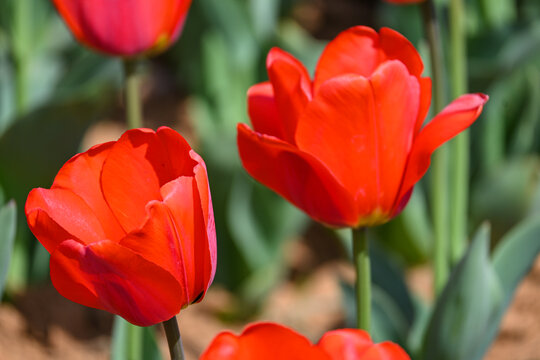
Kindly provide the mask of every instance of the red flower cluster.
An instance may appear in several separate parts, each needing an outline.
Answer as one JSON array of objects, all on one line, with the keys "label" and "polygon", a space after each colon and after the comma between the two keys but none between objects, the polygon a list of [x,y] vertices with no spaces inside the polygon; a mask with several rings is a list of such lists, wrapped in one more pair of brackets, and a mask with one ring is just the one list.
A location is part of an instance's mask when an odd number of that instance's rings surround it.
[{"label": "red flower cluster", "polygon": [[366,331],[354,329],[344,329],[327,332],[316,345],[312,345],[307,338],[286,327],[271,323],[258,323],[248,326],[239,337],[229,332],[224,332],[218,335],[202,355],[200,360],[249,360],[253,359],[262,360],[302,360],[306,359],[313,360],[410,360],[409,356],[396,344],[389,342],[374,344]]},{"label": "red flower cluster", "polygon": [[50,273],[53,284],[60,294],[77,303],[118,314],[133,324],[147,326],[170,319],[184,307],[203,298],[214,277],[216,266],[216,242],[213,212],[205,164],[180,135],[171,129],[163,127],[156,132],[146,129],[129,130],[117,141],[98,145],[68,161],[57,174],[51,189],[33,189],[28,197],[25,210],[30,229],[51,255]]},{"label": "red flower cluster", "polygon": [[96,0],[53,0],[55,6],[78,41],[92,48],[107,54],[129,57],[138,55],[145,52],[156,52],[164,50],[176,40],[181,31],[190,6],[191,0]]},{"label": "red flower cluster", "polygon": [[318,221],[334,226],[358,227],[382,224],[399,214],[408,201],[414,186],[427,171],[432,151],[472,124],[479,115],[488,96],[481,94],[464,95],[453,102],[422,129],[431,101],[431,79],[421,76],[424,64],[411,42],[395,31],[384,27],[379,34],[369,27],[357,26],[343,32],[326,47],[318,63],[313,81],[301,63],[289,54],[277,48],[271,50],[267,59],[269,81],[253,86],[248,93],[248,110],[254,130],[243,124],[238,124],[238,148],[243,165],[250,175],[283,196]]}]

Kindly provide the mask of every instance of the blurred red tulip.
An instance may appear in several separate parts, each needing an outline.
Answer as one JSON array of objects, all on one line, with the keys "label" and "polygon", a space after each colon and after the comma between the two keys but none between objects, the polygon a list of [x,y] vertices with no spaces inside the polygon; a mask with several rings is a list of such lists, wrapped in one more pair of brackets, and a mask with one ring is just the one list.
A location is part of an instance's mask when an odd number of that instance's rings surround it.
[{"label": "blurred red tulip", "polygon": [[191,0],[96,0],[53,0],[57,9],[77,40],[93,49],[112,55],[127,57],[135,56],[142,53],[163,51],[177,39],[182,29],[190,4]]},{"label": "blurred red tulip", "polygon": [[366,331],[354,329],[344,329],[327,332],[321,339],[317,345],[312,345],[307,338],[284,326],[272,323],[257,323],[248,326],[238,337],[230,332],[224,332],[218,335],[202,355],[200,360],[249,360],[253,359],[262,360],[302,360],[306,359],[313,360],[411,360],[404,350],[394,343],[388,342],[374,344]]},{"label": "blurred red tulip", "polygon": [[356,227],[377,225],[387,222],[401,211],[409,200],[413,187],[427,171],[432,151],[472,124],[479,115],[488,97],[482,94],[471,94],[462,96],[450,104],[427,125],[422,128],[431,100],[431,79],[421,76],[423,65],[421,58],[411,43],[399,33],[387,28],[381,29],[379,34],[369,27],[358,26],[343,32],[326,47],[318,63],[313,82],[302,64],[288,53],[276,48],[271,50],[267,59],[267,67],[270,81],[255,85],[248,90],[248,110],[254,130],[243,124],[238,124],[238,148],[243,165],[249,174],[287,199],[318,221],[334,226]]},{"label": "blurred red tulip", "polygon": [[101,144],[73,157],[58,172],[51,189],[32,189],[27,200],[25,210],[30,229],[50,254],[50,273],[53,286],[65,297],[80,304],[118,314],[135,325],[148,326],[170,319],[184,307],[203,298],[214,277],[216,266],[216,242],[213,212],[205,164],[178,133],[162,126],[157,132],[147,129],[128,130],[118,141]]}]

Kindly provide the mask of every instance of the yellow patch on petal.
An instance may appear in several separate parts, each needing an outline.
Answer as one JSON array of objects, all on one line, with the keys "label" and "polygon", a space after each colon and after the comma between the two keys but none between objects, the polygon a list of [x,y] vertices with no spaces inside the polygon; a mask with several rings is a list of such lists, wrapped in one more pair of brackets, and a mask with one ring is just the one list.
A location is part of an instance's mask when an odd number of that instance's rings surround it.
[{"label": "yellow patch on petal", "polygon": [[164,51],[166,49],[167,49],[170,44],[170,38],[168,34],[167,33],[163,33],[158,36],[158,37],[153,45],[146,51],[141,54],[144,56],[153,56]]},{"label": "yellow patch on petal", "polygon": [[378,208],[373,211],[373,212],[366,216],[361,217],[358,221],[356,227],[369,227],[381,225],[389,221],[391,218],[389,214],[385,212]]}]

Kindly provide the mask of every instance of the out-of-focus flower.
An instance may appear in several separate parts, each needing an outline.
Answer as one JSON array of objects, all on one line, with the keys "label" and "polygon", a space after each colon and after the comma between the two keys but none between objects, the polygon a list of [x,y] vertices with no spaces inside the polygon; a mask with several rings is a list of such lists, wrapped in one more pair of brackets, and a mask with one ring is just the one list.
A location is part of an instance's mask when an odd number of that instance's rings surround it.
[{"label": "out-of-focus flower", "polygon": [[249,360],[253,359],[264,360],[302,360],[306,359],[313,360],[411,360],[405,351],[396,344],[389,342],[374,344],[366,331],[354,329],[343,329],[331,331],[324,334],[317,345],[311,344],[307,338],[289,328],[273,323],[255,323],[245,328],[241,335],[237,336],[230,332],[224,332],[218,335],[202,355],[201,360]]},{"label": "out-of-focus flower", "polygon": [[58,172],[51,189],[33,189],[28,196],[25,211],[30,229],[50,254],[50,274],[53,285],[65,297],[80,304],[118,314],[135,325],[148,326],[170,319],[184,307],[203,298],[214,277],[216,266],[216,242],[213,212],[205,164],[178,133],[162,126],[157,132],[147,129],[136,129],[125,132],[118,141],[101,144],[73,157]]},{"label": "out-of-focus flower", "polygon": [[368,27],[357,26],[343,32],[328,44],[320,58],[312,81],[304,66],[288,53],[276,48],[271,50],[267,58],[269,81],[252,86],[248,92],[248,110],[254,131],[244,124],[238,124],[238,148],[243,165],[249,174],[284,197],[318,221],[334,226],[360,227],[382,224],[399,214],[409,200],[413,187],[427,171],[432,151],[472,124],[479,115],[488,97],[482,94],[466,94],[454,101],[422,128],[431,100],[431,79],[422,76],[423,64],[418,53],[409,41],[397,32],[383,27],[379,33]]},{"label": "out-of-focus flower", "polygon": [[77,40],[93,49],[112,55],[130,57],[145,53],[153,53],[165,50],[169,46],[177,39],[182,29],[190,6],[191,0],[96,0],[53,0],[54,4],[73,34]]}]

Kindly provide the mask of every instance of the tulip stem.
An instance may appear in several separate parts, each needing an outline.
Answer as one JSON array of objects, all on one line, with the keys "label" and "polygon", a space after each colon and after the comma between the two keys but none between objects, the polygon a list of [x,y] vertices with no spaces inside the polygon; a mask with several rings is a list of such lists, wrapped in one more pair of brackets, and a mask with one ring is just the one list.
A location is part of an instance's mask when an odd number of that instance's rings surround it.
[{"label": "tulip stem", "polygon": [[[438,295],[444,286],[449,273],[448,259],[449,241],[449,232],[448,228],[449,220],[448,201],[449,203],[448,164],[448,152],[447,148],[443,146],[437,150],[433,157],[433,163],[431,171],[432,175],[432,211],[434,230],[434,265],[435,291]],[[424,24],[429,44],[433,86],[433,113],[439,113],[442,109],[445,101],[444,68],[442,46],[435,8],[432,0],[427,0],[422,5]]]},{"label": "tulip stem", "polygon": [[128,324],[127,329],[128,335],[128,359],[142,359],[143,349],[144,328],[132,324]]},{"label": "tulip stem", "polygon": [[[451,261],[454,263],[460,259],[466,248],[468,207],[469,165],[469,148],[470,138],[469,133],[466,129],[451,142],[452,156],[451,170],[452,176],[452,201],[450,221],[450,239]],[[465,17],[463,0],[451,0],[449,9],[450,25],[450,46],[451,60],[450,73],[452,81],[450,85],[452,98],[456,98],[467,92],[466,40],[465,25]]]},{"label": "tulip stem", "polygon": [[140,76],[138,72],[138,61],[135,59],[123,59],[125,82],[125,101],[127,122],[128,128],[132,129],[136,128],[140,128],[143,126],[142,121],[142,107],[140,95]]},{"label": "tulip stem", "polygon": [[17,116],[21,117],[25,113],[27,105],[27,68],[27,63],[26,59],[22,58],[15,59],[15,67],[16,89],[16,112]]},{"label": "tulip stem", "polygon": [[29,30],[31,27],[32,15],[34,10],[32,2],[28,0],[20,0],[13,3],[13,11],[14,20],[12,49],[15,72],[15,90],[16,114],[19,118],[27,111],[28,101],[28,70],[30,58],[30,52],[32,44],[31,32]]},{"label": "tulip stem", "polygon": [[184,352],[180,332],[177,321],[174,315],[172,318],[162,323],[165,331],[170,353],[171,360],[184,360]]},{"label": "tulip stem", "polygon": [[371,310],[371,275],[369,251],[369,245],[366,228],[352,228],[353,254],[353,259],[356,270],[356,290],[357,312],[357,327],[370,332]]}]

